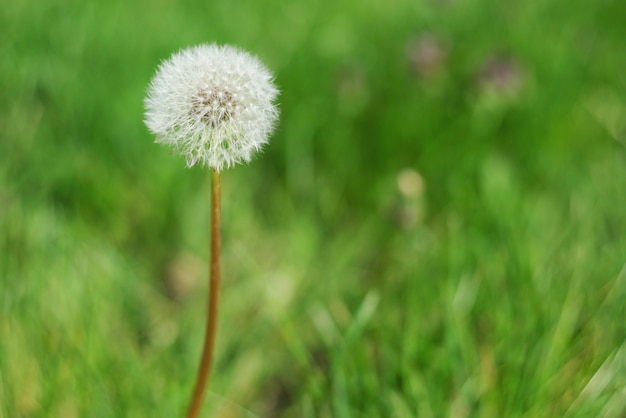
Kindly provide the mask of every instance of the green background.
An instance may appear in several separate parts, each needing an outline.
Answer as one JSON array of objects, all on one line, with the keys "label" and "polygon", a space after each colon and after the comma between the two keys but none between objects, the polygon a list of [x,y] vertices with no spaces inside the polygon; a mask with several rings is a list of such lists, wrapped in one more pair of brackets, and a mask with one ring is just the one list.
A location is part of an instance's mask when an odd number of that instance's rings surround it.
[{"label": "green background", "polygon": [[205,403],[205,417],[623,417],[626,413],[626,3],[615,0],[516,0],[218,1],[2,1],[0,17],[0,417],[182,417],[189,399],[202,346],[207,288],[210,176],[200,168],[186,169],[183,158],[156,144],[143,123],[143,98],[158,64],[180,48],[210,42],[234,44],[257,55],[275,73],[282,119],[267,148],[251,164],[226,171],[223,176],[223,284],[216,364]]}]

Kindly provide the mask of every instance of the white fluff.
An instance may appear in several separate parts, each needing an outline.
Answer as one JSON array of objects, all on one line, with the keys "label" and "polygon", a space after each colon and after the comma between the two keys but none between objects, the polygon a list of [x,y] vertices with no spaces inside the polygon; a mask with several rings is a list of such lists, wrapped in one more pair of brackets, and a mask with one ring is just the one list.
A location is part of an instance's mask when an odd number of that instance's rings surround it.
[{"label": "white fluff", "polygon": [[278,110],[274,103],[278,93],[269,70],[255,57],[234,47],[211,44],[197,46],[177,52],[161,64],[150,84],[145,102],[145,122],[150,131],[156,135],[156,142],[171,145],[186,158],[189,167],[199,163],[216,171],[231,167],[240,162],[249,162],[253,153],[267,143],[278,118]]}]

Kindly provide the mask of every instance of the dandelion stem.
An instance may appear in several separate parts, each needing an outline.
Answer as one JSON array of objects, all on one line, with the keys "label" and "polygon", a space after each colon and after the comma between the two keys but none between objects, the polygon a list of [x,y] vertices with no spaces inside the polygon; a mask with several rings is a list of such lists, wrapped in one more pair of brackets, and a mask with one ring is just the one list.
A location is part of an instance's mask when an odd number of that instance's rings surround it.
[{"label": "dandelion stem", "polygon": [[210,375],[216,336],[220,281],[220,220],[221,214],[220,203],[221,199],[220,180],[220,171],[212,171],[211,222],[210,286],[208,298],[208,303],[206,329],[203,352],[201,362],[198,371],[197,379],[193,395],[187,416],[189,418],[196,418],[200,412],[206,385]]}]

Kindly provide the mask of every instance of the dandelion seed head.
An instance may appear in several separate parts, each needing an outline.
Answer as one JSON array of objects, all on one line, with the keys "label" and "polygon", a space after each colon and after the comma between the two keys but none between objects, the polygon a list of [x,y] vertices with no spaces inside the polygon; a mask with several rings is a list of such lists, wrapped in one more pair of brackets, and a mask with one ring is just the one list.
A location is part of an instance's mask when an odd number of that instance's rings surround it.
[{"label": "dandelion seed head", "polygon": [[187,166],[200,165],[219,171],[242,162],[249,162],[253,154],[264,146],[273,131],[278,118],[278,110],[274,102],[278,94],[271,72],[255,57],[234,47],[212,44],[197,46],[179,51],[161,64],[150,84],[145,102],[145,122],[150,131],[156,135],[156,142],[169,145],[186,157]]}]

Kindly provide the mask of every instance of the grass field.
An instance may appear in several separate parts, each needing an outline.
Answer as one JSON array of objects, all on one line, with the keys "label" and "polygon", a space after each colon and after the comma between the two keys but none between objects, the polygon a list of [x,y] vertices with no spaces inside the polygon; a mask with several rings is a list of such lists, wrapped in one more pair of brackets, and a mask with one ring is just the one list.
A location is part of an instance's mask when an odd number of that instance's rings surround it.
[{"label": "grass field", "polygon": [[626,408],[626,3],[615,0],[536,0],[501,2],[493,0],[339,1],[124,1],[29,0],[1,4],[0,11],[0,418],[42,417],[182,417],[189,401],[202,346],[208,265],[210,176],[155,143],[143,123],[143,97],[158,64],[179,48],[207,42],[235,44],[259,56],[276,75],[281,113],[279,127],[262,155],[250,164],[223,173],[223,285],[216,365],[205,403],[206,417],[459,417],[625,417]]}]

